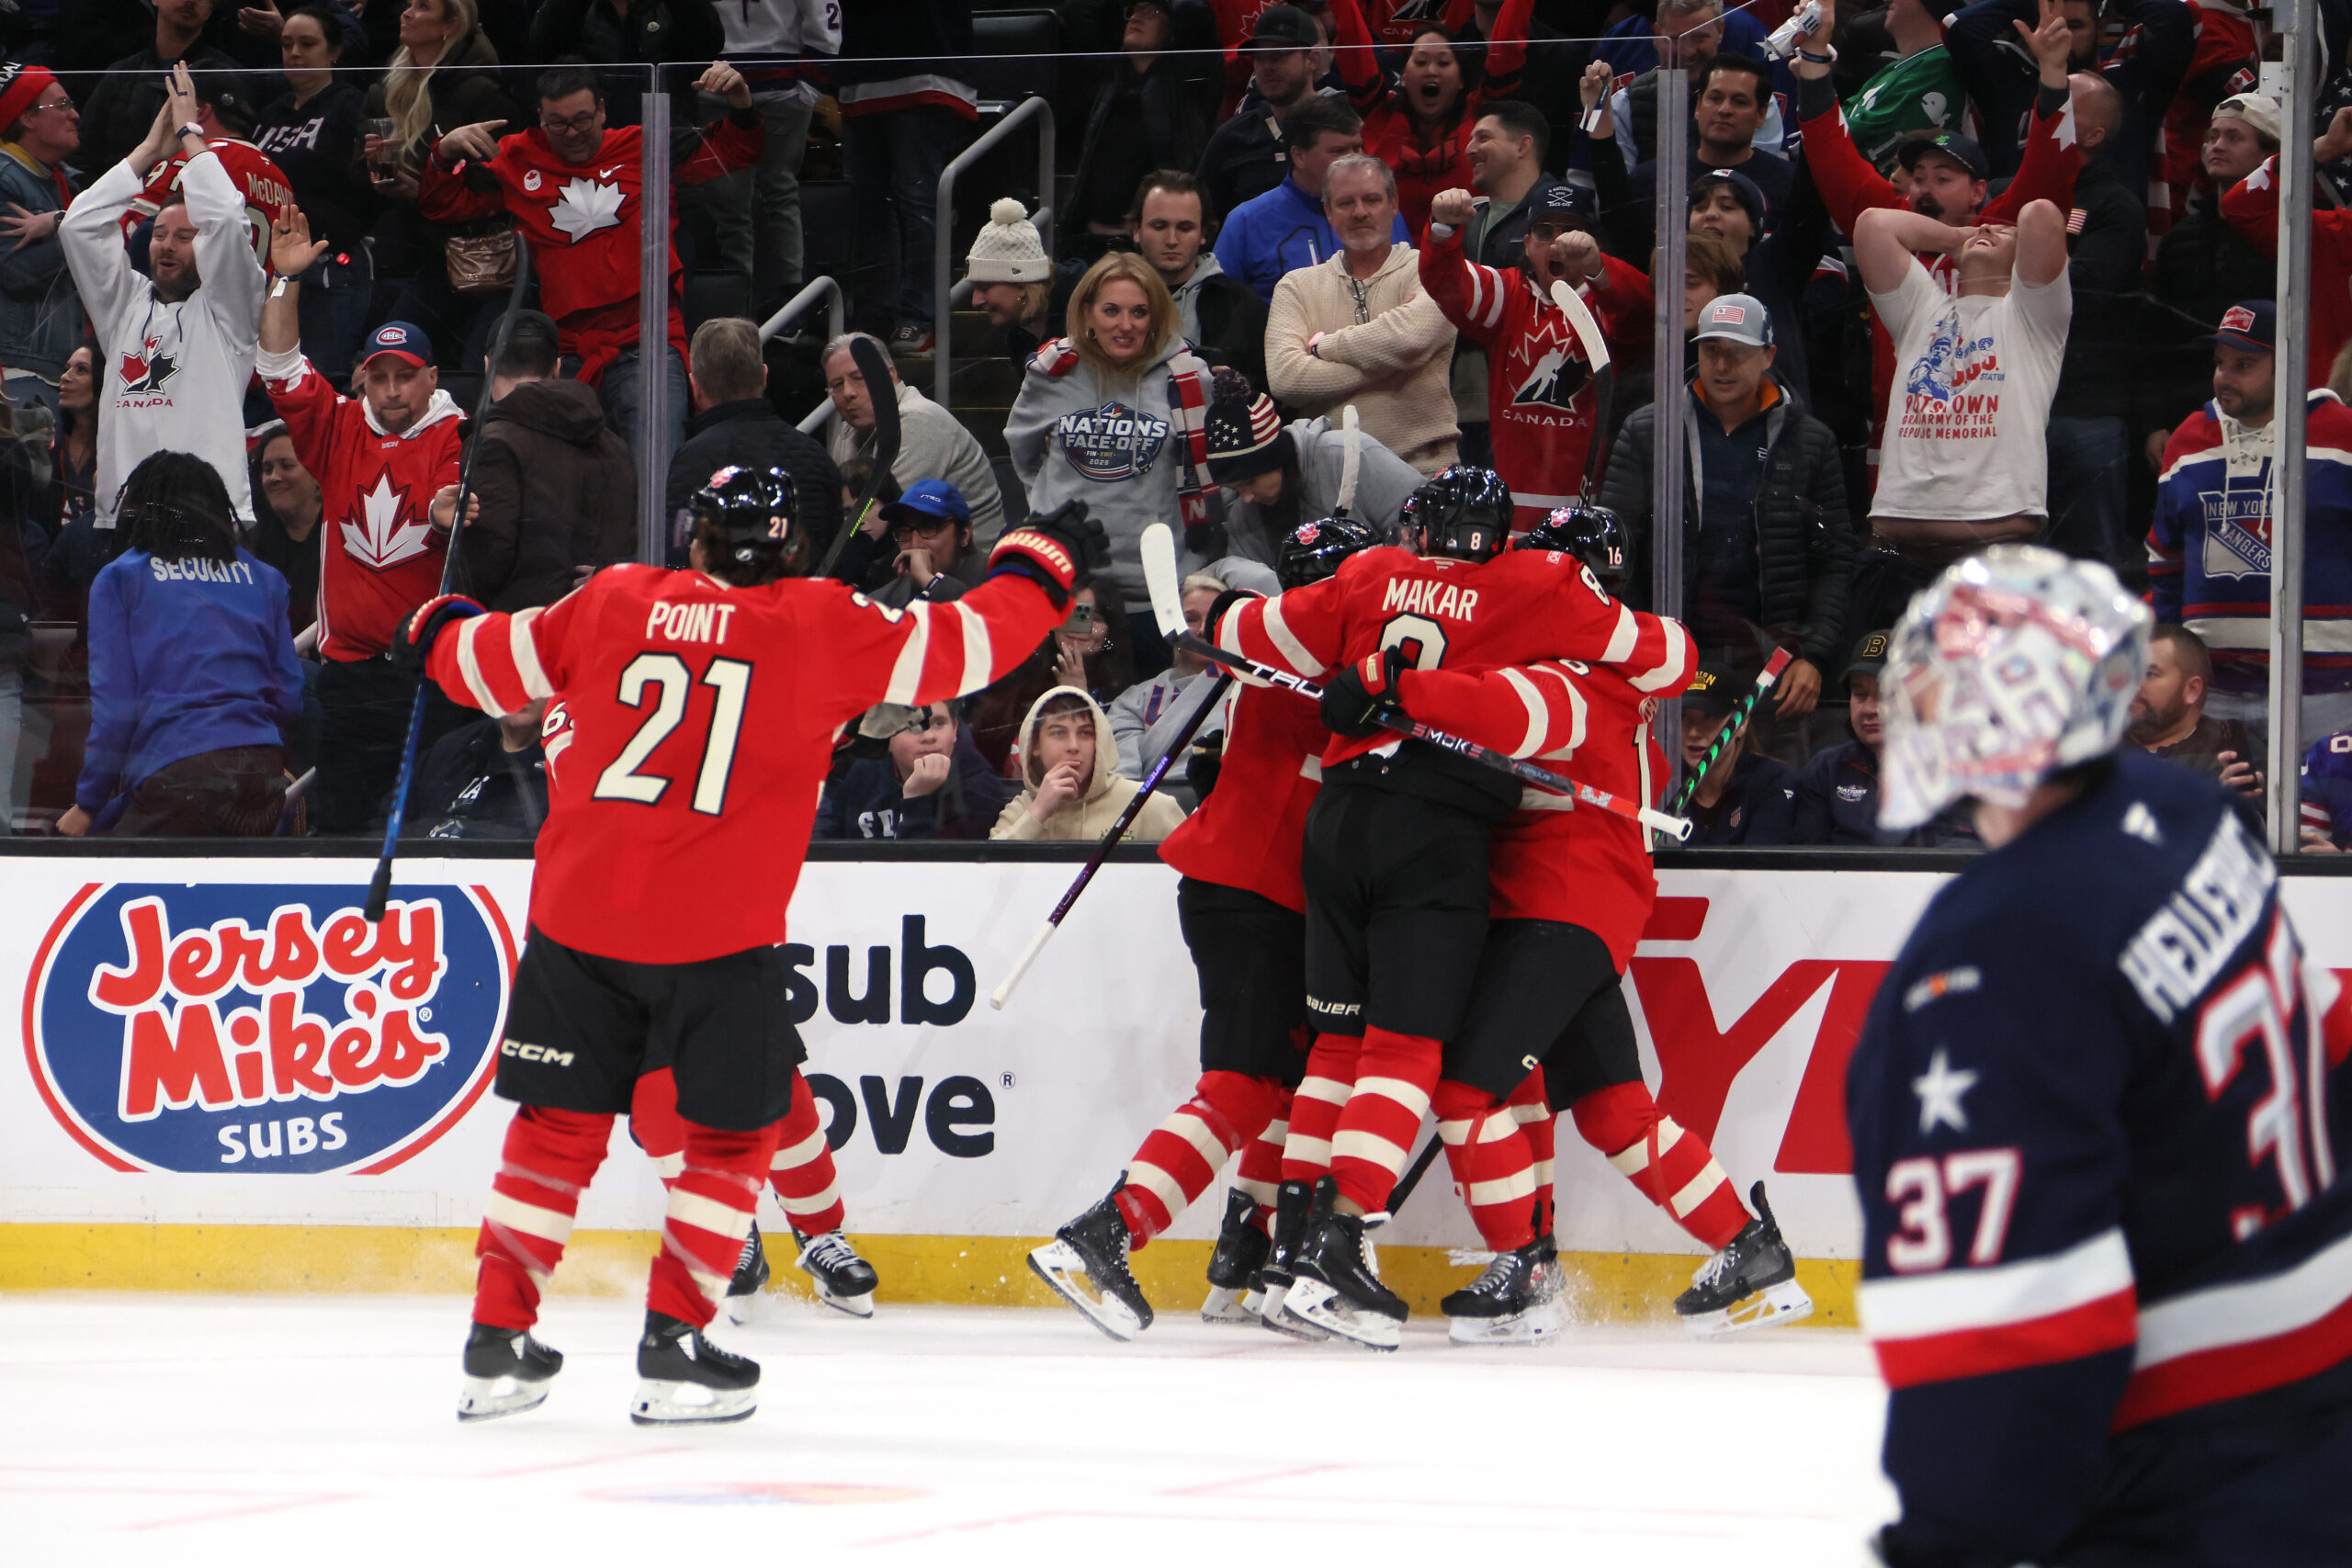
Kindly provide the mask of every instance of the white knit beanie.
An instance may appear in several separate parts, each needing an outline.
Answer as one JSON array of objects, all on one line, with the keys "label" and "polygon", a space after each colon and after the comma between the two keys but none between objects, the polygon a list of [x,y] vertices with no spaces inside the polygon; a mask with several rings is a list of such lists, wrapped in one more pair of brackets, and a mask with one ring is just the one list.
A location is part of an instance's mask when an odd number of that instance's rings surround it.
[{"label": "white knit beanie", "polygon": [[992,203],[989,220],[979,231],[967,254],[967,276],[975,284],[1045,282],[1054,274],[1037,231],[1019,200],[1008,197]]}]

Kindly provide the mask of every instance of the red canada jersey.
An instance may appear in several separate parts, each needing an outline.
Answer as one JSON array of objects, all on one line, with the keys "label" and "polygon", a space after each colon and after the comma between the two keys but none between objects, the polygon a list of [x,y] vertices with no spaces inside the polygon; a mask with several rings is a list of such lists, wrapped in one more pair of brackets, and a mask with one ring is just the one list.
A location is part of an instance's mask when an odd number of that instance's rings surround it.
[{"label": "red canada jersey", "polygon": [[548,814],[537,840],[530,913],[533,927],[569,947],[628,962],[684,964],[786,941],[787,908],[803,863],[837,731],[877,701],[921,706],[980,689],[1017,667],[1063,617],[1039,585],[1018,572],[997,575],[956,601],[889,609],[828,580],[793,579],[741,589],[698,572],[628,565],[608,569],[553,606],[478,615],[454,625],[434,643],[427,669],[452,700],[501,715],[539,697],[560,701],[568,718],[560,768],[551,771]]},{"label": "red canada jersey", "polygon": [[[1589,365],[1566,315],[1520,269],[1502,270],[1474,263],[1465,256],[1458,231],[1442,239],[1432,232],[1425,236],[1419,265],[1422,286],[1460,332],[1487,349],[1487,400],[1495,469],[1513,492],[1515,534],[1534,527],[1552,509],[1571,504],[1579,491],[1593,439],[1596,400]],[[1612,358],[1645,351],[1653,301],[1649,282],[1635,268],[1604,256],[1605,287],[1589,298]]]},{"label": "red canada jersey", "polygon": [[1314,703],[1277,688],[1243,684],[1233,689],[1216,786],[1160,847],[1161,859],[1185,877],[1248,890],[1299,912],[1306,907],[1301,871],[1305,818],[1322,778],[1318,755],[1331,739]]},{"label": "red canada jersey", "polygon": [[321,569],[317,609],[322,657],[342,662],[383,653],[406,614],[439,591],[448,536],[431,525],[430,506],[440,488],[458,482],[463,418],[448,393],[436,390],[425,412],[399,435],[384,432],[362,400],[340,396],[304,359],[291,376],[264,382],[304,465],[322,491]]},{"label": "red canada jersey", "polygon": [[[289,181],[271,158],[254,144],[241,140],[222,138],[208,141],[207,147],[216,154],[245,204],[249,233],[266,274],[275,276],[269,253],[274,221],[298,206]],[[182,150],[157,165],[119,220],[126,242],[138,226],[153,219],[163,206],[175,199],[189,156]]]},{"label": "red canada jersey", "polygon": [[[1802,123],[1804,158],[1838,231],[1852,235],[1860,212],[1876,208],[1906,209],[1906,199],[1854,148],[1841,109]],[[1989,224],[2014,224],[2022,209],[2035,199],[2049,199],[2064,213],[2071,209],[2081,157],[2070,103],[2054,114],[2032,117],[2018,170],[2007,187],[1984,200],[1978,221]],[[1873,464],[1881,442],[1894,375],[1894,346],[1874,310],[1871,315],[1872,361],[1870,443]],[[1918,258],[1941,287],[1953,288],[1951,259],[1947,255],[1922,254]]]},{"label": "red canada jersey", "polygon": [[[1695,670],[1650,691],[1638,690],[1620,674],[1568,660],[1554,660],[1476,673],[1448,671],[1408,671],[1398,679],[1398,696],[1414,718],[1515,757],[1533,760],[1584,784],[1656,807],[1668,776],[1665,754],[1654,733],[1657,700],[1686,689]],[[1633,820],[1532,785],[1523,789],[1520,809],[1490,839],[1490,914],[1497,919],[1537,919],[1578,925],[1602,939],[1621,974],[1647,920],[1657,890],[1645,829]]]},{"label": "red canada jersey", "polygon": [[[1236,604],[1217,623],[1215,639],[1223,649],[1311,680],[1391,646],[1405,649],[1413,668],[1479,671],[1563,657],[1613,668],[1638,692],[1679,691],[1695,670],[1696,655],[1688,632],[1675,621],[1631,609],[1610,597],[1583,563],[1559,552],[1510,550],[1480,565],[1418,555],[1387,546],[1350,556],[1332,577],[1311,586]],[[1330,739],[1321,758],[1325,770],[1396,741],[1395,735]]]},{"label": "red canada jersey", "polygon": [[[476,190],[435,154],[427,159],[420,178],[419,210],[425,218],[445,223],[512,213],[529,242],[544,310],[557,321],[561,350],[582,357],[581,380],[595,383],[616,355],[637,340],[641,246],[641,129],[629,127],[605,130],[597,156],[584,166],[560,161],[538,129],[503,137],[487,167],[498,183],[493,190]],[[674,186],[695,186],[757,162],[764,133],[721,119],[674,169]],[[670,213],[670,337],[683,358],[687,347],[680,309],[683,270],[674,242],[675,198]]]},{"label": "red canada jersey", "polygon": [[[1450,123],[1433,124],[1415,117],[1400,80],[1384,72],[1374,46],[1375,35],[1355,0],[1336,0],[1331,8],[1338,47],[1335,62],[1363,122],[1363,150],[1396,172],[1399,209],[1409,231],[1419,233],[1427,224],[1431,199],[1441,190],[1470,186],[1468,143],[1474,126],[1489,103],[1517,96],[1534,0],[1503,0],[1476,83],[1461,89]],[[1408,50],[1412,37],[1431,26],[1452,30],[1440,0],[1393,0],[1385,7],[1393,34],[1381,40]]]}]

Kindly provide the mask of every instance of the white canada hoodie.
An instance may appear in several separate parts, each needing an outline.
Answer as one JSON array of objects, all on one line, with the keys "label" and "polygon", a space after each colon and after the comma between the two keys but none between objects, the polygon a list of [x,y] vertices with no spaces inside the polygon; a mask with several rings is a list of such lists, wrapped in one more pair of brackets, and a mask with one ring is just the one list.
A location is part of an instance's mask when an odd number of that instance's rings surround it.
[{"label": "white canada hoodie", "polygon": [[220,475],[239,519],[253,520],[242,408],[256,358],[258,324],[267,282],[249,235],[243,198],[209,149],[188,162],[179,185],[198,236],[194,246],[201,286],[183,302],[167,302],[129,259],[119,221],[141,193],[142,175],[126,161],[107,171],[69,207],[59,236],[81,299],[96,334],[100,377],[96,526],[112,529],[119,490],[139,460],[158,449],[188,452],[203,457]]}]

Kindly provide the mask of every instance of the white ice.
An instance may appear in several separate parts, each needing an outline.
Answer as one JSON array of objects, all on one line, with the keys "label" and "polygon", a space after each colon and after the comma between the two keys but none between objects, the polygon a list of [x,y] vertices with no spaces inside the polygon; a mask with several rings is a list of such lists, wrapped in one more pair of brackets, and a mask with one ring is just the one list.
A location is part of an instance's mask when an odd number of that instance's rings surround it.
[{"label": "white ice", "polygon": [[1883,1397],[1862,1344],[1847,1332],[1793,1327],[1698,1343],[1669,1328],[1590,1327],[1533,1349],[1456,1349],[1418,1320],[1394,1357],[1293,1344],[1255,1329],[1211,1328],[1169,1302],[1158,1327],[1124,1348],[1059,1310],[890,1306],[864,1323],[778,1297],[760,1321],[717,1336],[763,1362],[763,1404],[748,1424],[696,1431],[638,1429],[625,1418],[639,1307],[615,1300],[553,1299],[538,1331],[569,1358],[545,1406],[504,1420],[461,1427],[453,1416],[467,1304],[459,1298],[257,1298],[32,1294],[0,1300],[0,1561],[17,1564],[401,1563],[409,1568],[667,1562],[910,1563],[978,1562],[1418,1564],[1527,1561],[1660,1568],[1861,1563],[1863,1538],[1893,1507],[1875,1465]]}]

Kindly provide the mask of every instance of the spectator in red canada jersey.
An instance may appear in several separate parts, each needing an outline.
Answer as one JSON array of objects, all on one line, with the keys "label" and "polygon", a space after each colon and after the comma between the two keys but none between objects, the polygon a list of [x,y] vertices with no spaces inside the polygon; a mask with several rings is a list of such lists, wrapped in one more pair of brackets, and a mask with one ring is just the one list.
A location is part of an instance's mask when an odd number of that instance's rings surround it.
[{"label": "spectator in red canada jersey", "polygon": [[[413,323],[388,322],[370,336],[361,354],[359,400],[340,396],[301,354],[299,336],[300,277],[322,251],[298,209],[277,222],[272,244],[281,276],[261,314],[257,368],[305,468],[321,486],[324,527],[318,601],[321,724],[319,776],[311,797],[312,824],[320,833],[354,833],[368,827],[398,770],[413,682],[382,659],[405,615],[438,592],[459,468],[462,419],[453,399],[439,389],[430,338]],[[429,692],[425,742],[469,721],[463,709]]]},{"label": "spectator in red canada jersey", "polygon": [[[595,77],[584,67],[559,66],[539,77],[537,129],[498,138],[503,120],[462,126],[440,137],[422,174],[419,210],[434,220],[457,221],[510,211],[528,241],[543,308],[558,323],[563,352],[580,358],[579,379],[598,389],[608,423],[628,441],[637,472],[663,471],[683,438],[688,407],[682,264],[671,244],[667,345],[661,356],[667,381],[666,426],[656,452],[639,450],[638,412],[646,369],[639,333],[642,159],[640,128],[608,129]],[[676,184],[692,186],[755,164],[763,142],[763,122],[743,78],[731,66],[714,62],[695,85],[728,100],[729,114],[706,131],[683,131],[673,143]],[[674,202],[662,220],[675,230]]]}]

